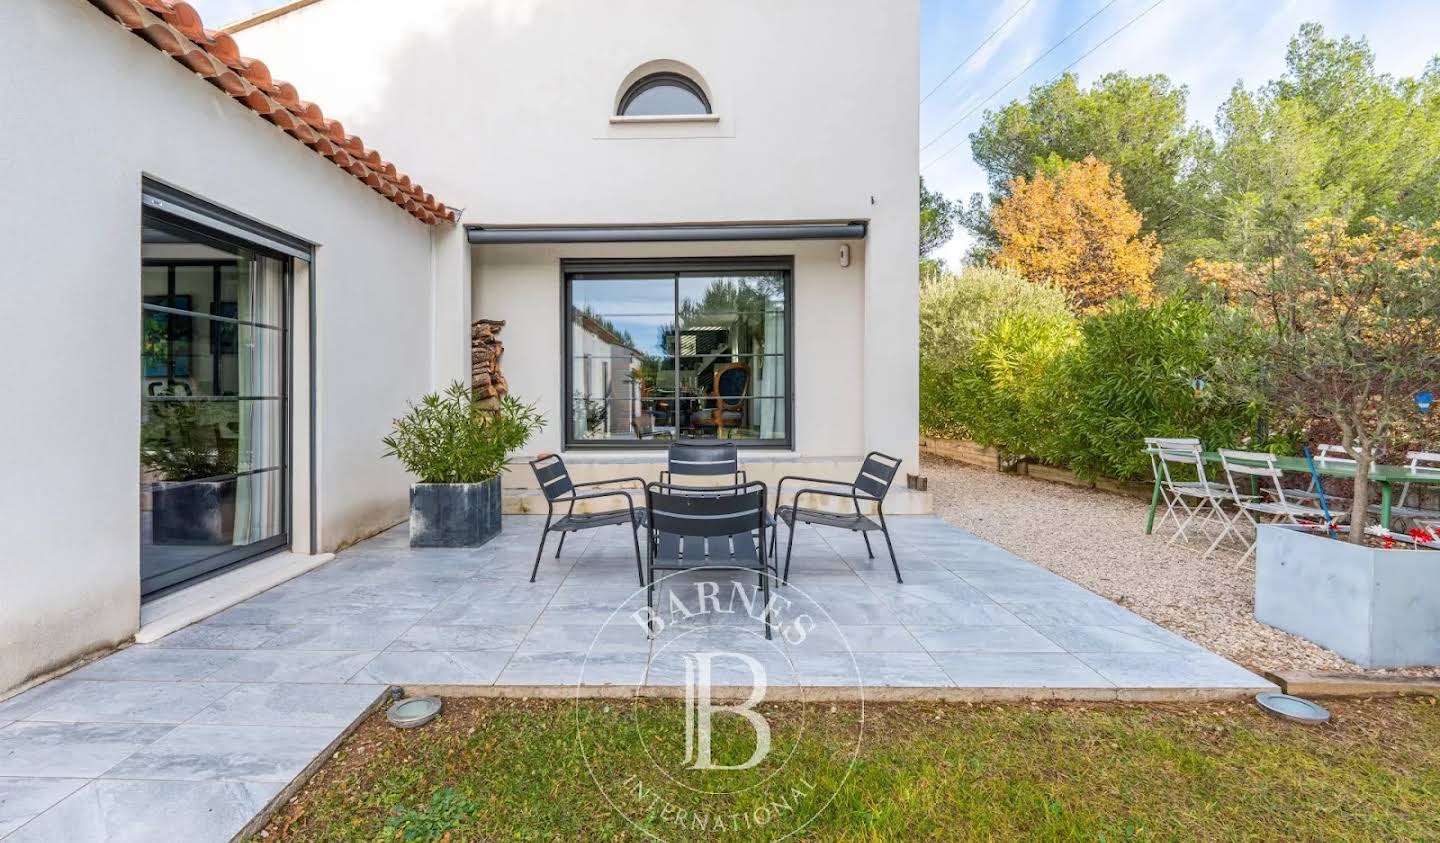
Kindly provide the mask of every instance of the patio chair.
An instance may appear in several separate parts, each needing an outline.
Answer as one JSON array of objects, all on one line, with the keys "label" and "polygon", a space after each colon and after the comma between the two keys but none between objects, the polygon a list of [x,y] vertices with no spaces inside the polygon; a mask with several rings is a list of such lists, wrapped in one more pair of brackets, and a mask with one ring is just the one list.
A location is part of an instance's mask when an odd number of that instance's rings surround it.
[{"label": "patio chair", "polygon": [[[1356,462],[1344,446],[1330,443],[1322,443],[1312,450],[1312,457],[1317,468],[1324,468],[1328,466],[1354,466]],[[1291,498],[1302,501],[1319,501],[1321,489],[1320,484],[1323,478],[1312,476],[1307,487],[1303,489],[1290,489],[1288,493]],[[1324,491],[1324,497],[1332,510],[1348,508],[1350,499]]]},{"label": "patio chair", "polygon": [[[1402,485],[1400,493],[1391,508],[1391,519],[1398,517],[1414,521],[1420,519],[1440,519],[1440,510],[1430,509],[1406,505],[1413,483],[1407,482]],[[1412,451],[1406,453],[1407,465],[1411,472],[1417,474],[1433,474],[1440,475],[1440,453],[1434,452]],[[1381,508],[1374,504],[1370,509],[1377,512]]]},{"label": "patio chair", "polygon": [[674,476],[703,477],[728,476],[734,485],[743,485],[747,480],[746,473],[739,467],[738,448],[734,442],[718,443],[676,443],[669,446],[667,453],[667,468],[660,473],[660,483],[667,485],[674,484]]},{"label": "patio chair", "polygon": [[[545,455],[529,462],[547,501],[547,514],[530,581],[535,582],[540,562],[549,532],[559,532],[561,537],[554,556],[559,557],[567,534],[611,525],[630,525],[634,540],[637,572],[641,586],[646,585],[638,540],[638,530],[645,521],[645,509],[636,507],[626,489],[598,489],[591,491],[577,491],[609,484],[633,482],[643,489],[645,481],[638,477],[631,477],[582,483],[573,483],[561,457],[557,455]],[[601,512],[575,514],[575,504],[580,501],[595,500],[618,497],[624,498],[625,507]],[[556,520],[555,509],[556,504],[568,504],[568,511]]]},{"label": "patio chair", "polygon": [[645,581],[648,607],[654,612],[656,571],[729,570],[752,570],[758,573],[767,639],[773,637],[770,611],[770,581],[775,571],[766,552],[767,486],[757,481],[736,484],[728,487],[693,487],[662,483],[648,483],[645,488],[648,519]]},{"label": "patio chair", "polygon": [[[1167,544],[1173,544],[1177,539],[1189,543],[1187,531],[1192,525],[1202,529],[1212,525],[1219,526],[1219,532],[1204,553],[1207,559],[1233,531],[1241,516],[1238,510],[1239,501],[1231,490],[1225,486],[1208,481],[1201,444],[1198,439],[1184,438],[1145,437],[1145,448],[1160,486],[1162,499],[1167,506],[1161,523],[1168,519],[1175,521],[1176,529]],[[1184,466],[1195,474],[1196,480],[1176,480],[1171,466]],[[1233,515],[1225,511],[1225,503],[1237,504],[1237,510]]]},{"label": "patio chair", "polygon": [[[865,458],[853,482],[801,476],[784,476],[777,484],[776,499],[778,503],[782,498],[783,485],[787,480],[821,484],[832,488],[805,487],[796,492],[792,504],[778,506],[775,515],[789,527],[784,573],[780,582],[787,582],[796,524],[801,523],[844,529],[861,533],[870,559],[875,558],[868,535],[870,531],[880,531],[884,537],[898,583],[903,582],[883,511],[883,500],[901,464],[900,460],[873,450]],[[849,499],[853,506],[853,513],[824,511],[801,506],[801,499],[805,497]],[[860,507],[861,500],[875,503],[878,522],[863,514]],[[771,534],[772,556],[778,534],[778,528]]]},{"label": "patio chair", "polygon": [[[1300,503],[1288,496],[1283,484],[1283,471],[1278,467],[1275,455],[1263,452],[1249,452],[1221,449],[1219,454],[1232,493],[1239,502],[1240,510],[1251,524],[1252,530],[1257,529],[1263,519],[1268,519],[1268,523],[1279,523],[1307,529],[1328,529],[1323,510]],[[1263,491],[1272,498],[1267,500],[1240,495],[1237,475],[1260,482],[1268,480]],[[1255,551],[1255,540],[1249,540],[1240,561],[1241,565]],[[1310,524],[1299,519],[1315,519]]]}]

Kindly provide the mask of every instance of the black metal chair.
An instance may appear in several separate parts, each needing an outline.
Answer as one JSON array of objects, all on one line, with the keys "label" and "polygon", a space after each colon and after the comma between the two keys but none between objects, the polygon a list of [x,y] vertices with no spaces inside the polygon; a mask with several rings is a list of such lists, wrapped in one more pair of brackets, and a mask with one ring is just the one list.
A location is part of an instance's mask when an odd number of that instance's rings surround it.
[{"label": "black metal chair", "polygon": [[[778,506],[776,514],[789,528],[784,574],[780,580],[787,583],[796,522],[861,532],[870,558],[875,559],[868,535],[870,531],[881,531],[885,539],[897,581],[903,583],[883,511],[883,500],[901,464],[900,460],[873,450],[866,457],[853,482],[801,476],[784,476],[777,484],[776,499],[779,503],[785,481],[798,481],[823,484],[846,489],[805,487],[796,492],[793,504]],[[853,513],[831,512],[801,507],[801,498],[807,496],[849,498],[853,505]],[[861,512],[861,500],[875,503],[878,523]],[[772,556],[779,529],[772,533]]]},{"label": "black metal chair", "polygon": [[724,570],[752,570],[758,572],[767,639],[771,638],[772,622],[770,615],[770,580],[774,570],[768,559],[765,542],[767,498],[767,485],[757,481],[726,487],[691,487],[652,483],[646,485],[646,505],[649,513],[647,543],[647,604],[653,614],[657,571]]},{"label": "black metal chair", "polygon": [[744,485],[747,480],[745,472],[739,467],[738,448],[733,442],[721,443],[675,443],[670,445],[667,452],[667,469],[660,472],[660,484],[673,485],[675,475],[695,477],[730,476],[734,485]]},{"label": "black metal chair", "polygon": [[[548,455],[529,462],[547,501],[547,516],[530,581],[535,582],[548,534],[553,531],[561,533],[555,556],[559,558],[567,533],[608,526],[629,524],[634,538],[637,570],[641,586],[645,585],[645,574],[641,559],[638,537],[639,527],[645,523],[645,508],[636,508],[628,492],[623,489],[606,489],[582,492],[576,490],[604,485],[633,482],[644,488],[644,480],[638,477],[631,477],[581,483],[573,483],[561,456]],[[625,508],[601,512],[576,514],[574,510],[576,502],[617,496],[625,498]],[[556,503],[568,503],[568,511],[558,519],[554,519]]]}]

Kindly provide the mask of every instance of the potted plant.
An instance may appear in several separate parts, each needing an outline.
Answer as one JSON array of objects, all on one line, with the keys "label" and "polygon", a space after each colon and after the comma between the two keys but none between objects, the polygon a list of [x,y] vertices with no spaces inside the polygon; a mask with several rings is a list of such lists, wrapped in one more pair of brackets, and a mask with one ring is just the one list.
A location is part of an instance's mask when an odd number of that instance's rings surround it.
[{"label": "potted plant", "polygon": [[1440,663],[1440,556],[1429,550],[1390,548],[1366,531],[1371,520],[1369,471],[1376,458],[1394,450],[1396,431],[1417,412],[1415,396],[1440,382],[1440,226],[1423,229],[1371,219],[1351,228],[1336,220],[1312,221],[1302,246],[1251,277],[1245,294],[1259,314],[1265,345],[1257,370],[1246,379],[1268,405],[1300,419],[1326,419],[1341,433],[1342,444],[1356,463],[1353,496],[1348,515],[1348,534],[1298,531],[1270,525],[1259,528],[1256,568],[1256,615],[1259,620],[1314,641],[1366,667],[1397,667]]},{"label": "potted plant", "polygon": [[226,544],[232,541],[236,487],[234,479],[209,479],[234,474],[237,467],[237,438],[223,436],[223,430],[234,410],[231,402],[189,401],[155,401],[148,404],[148,415],[141,432],[141,464],[155,478],[151,485],[152,541],[157,544]]},{"label": "potted plant", "polygon": [[384,438],[385,456],[397,458],[419,481],[410,490],[410,543],[412,547],[481,546],[500,532],[502,495],[500,478],[510,454],[522,447],[546,422],[532,405],[524,404],[509,395],[501,397],[497,408],[491,409],[475,403],[469,388],[455,381],[442,393],[426,394],[418,404],[410,404],[408,414],[394,421],[392,434]]}]

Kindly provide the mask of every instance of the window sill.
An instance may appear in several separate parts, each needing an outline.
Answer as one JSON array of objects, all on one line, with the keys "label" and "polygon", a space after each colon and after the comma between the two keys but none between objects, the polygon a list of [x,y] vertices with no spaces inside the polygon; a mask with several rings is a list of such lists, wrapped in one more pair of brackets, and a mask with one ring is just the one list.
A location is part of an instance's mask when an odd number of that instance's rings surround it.
[{"label": "window sill", "polygon": [[617,115],[609,117],[609,122],[613,125],[688,124],[719,124],[720,116],[714,113],[701,115],[663,115],[625,116]]}]

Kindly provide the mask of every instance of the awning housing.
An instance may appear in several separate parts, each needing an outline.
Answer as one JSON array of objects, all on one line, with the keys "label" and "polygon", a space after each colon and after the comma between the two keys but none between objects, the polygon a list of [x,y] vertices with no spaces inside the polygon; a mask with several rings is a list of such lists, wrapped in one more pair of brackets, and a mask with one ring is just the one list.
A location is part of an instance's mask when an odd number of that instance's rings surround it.
[{"label": "awning housing", "polygon": [[476,244],[606,243],[631,242],[793,240],[857,240],[866,237],[867,224],[863,220],[839,223],[798,223],[629,226],[513,227],[498,227],[468,226],[467,233],[469,243]]}]

